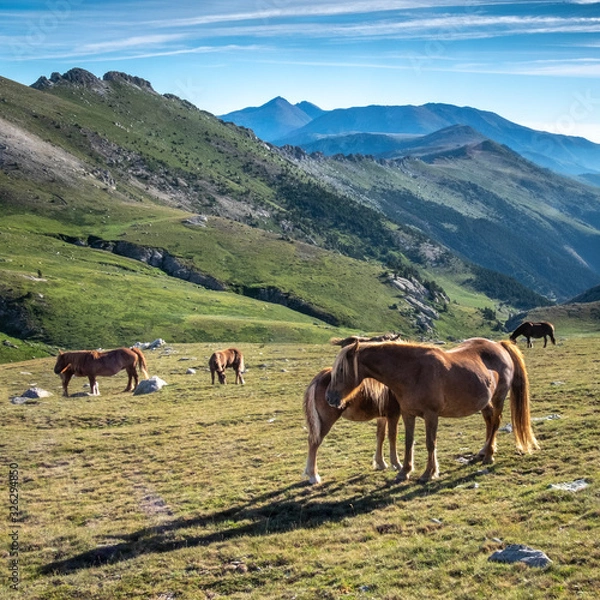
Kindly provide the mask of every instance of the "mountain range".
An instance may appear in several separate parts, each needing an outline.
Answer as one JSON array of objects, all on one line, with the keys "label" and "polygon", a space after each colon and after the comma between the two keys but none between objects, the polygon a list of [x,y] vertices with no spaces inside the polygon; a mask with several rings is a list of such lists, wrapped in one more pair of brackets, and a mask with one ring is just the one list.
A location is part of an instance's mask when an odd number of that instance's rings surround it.
[{"label": "mountain range", "polygon": [[263,105],[220,115],[221,119],[252,129],[258,137],[279,146],[288,145],[300,146],[308,152],[322,152],[328,155],[353,153],[384,158],[397,158],[412,154],[414,145],[425,146],[427,140],[418,141],[419,138],[456,126],[467,126],[487,138],[506,146],[538,165],[569,176],[589,176],[593,178],[600,175],[600,145],[583,138],[537,131],[514,123],[492,112],[440,103],[430,103],[420,106],[373,106],[345,108],[324,111],[307,102],[292,105],[283,98],[278,97]]},{"label": "mountain range", "polygon": [[[264,341],[325,340],[338,331],[399,331],[407,335],[449,338],[489,334],[517,312],[583,294],[600,281],[600,190],[541,168],[467,125],[450,126],[429,135],[411,138],[413,156],[398,158],[309,154],[297,146],[268,144],[246,128],[222,120],[171,94],[159,95],[147,80],[113,71],[100,78],[79,68],[61,74],[55,73],[27,87],[0,77],[0,330],[6,335],[72,347],[108,346],[144,338],[170,337],[174,341]],[[318,108],[302,103],[295,108],[318,119]]]}]

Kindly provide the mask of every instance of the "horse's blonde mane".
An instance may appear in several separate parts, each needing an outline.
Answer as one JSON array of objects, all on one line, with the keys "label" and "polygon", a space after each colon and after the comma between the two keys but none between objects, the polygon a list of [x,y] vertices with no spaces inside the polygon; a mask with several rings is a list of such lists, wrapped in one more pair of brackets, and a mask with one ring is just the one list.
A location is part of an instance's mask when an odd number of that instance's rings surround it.
[{"label": "horse's blonde mane", "polygon": [[[389,389],[383,383],[371,378],[366,378],[359,382],[358,379],[358,356],[360,351],[365,348],[390,344],[394,344],[411,345],[401,341],[385,341],[381,342],[356,343],[352,346],[348,346],[341,350],[334,362],[331,373],[331,384],[335,386],[338,378],[346,381],[352,376],[354,380],[354,391],[346,397],[346,402],[350,402],[354,396],[362,391],[365,395],[369,397],[380,406],[384,405],[388,402]],[[352,373],[350,370],[350,360],[348,356],[350,351],[353,351],[352,364]]]}]

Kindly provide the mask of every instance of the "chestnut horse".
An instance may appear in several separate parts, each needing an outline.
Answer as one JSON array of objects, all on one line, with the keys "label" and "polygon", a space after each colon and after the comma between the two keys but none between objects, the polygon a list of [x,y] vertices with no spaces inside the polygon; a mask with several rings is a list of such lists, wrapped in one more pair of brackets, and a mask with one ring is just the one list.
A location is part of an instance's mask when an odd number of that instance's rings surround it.
[{"label": "chestnut horse", "polygon": [[472,338],[448,351],[430,345],[392,342],[348,346],[340,351],[332,368],[331,381],[326,394],[327,402],[334,407],[340,407],[345,397],[350,394],[359,383],[368,377],[376,379],[390,388],[398,399],[405,428],[405,453],[403,466],[396,479],[403,481],[408,479],[413,469],[413,451],[415,420],[417,416],[425,420],[428,459],[426,469],[418,481],[425,482],[440,476],[436,453],[436,442],[439,417],[466,417],[481,410],[486,424],[486,442],[476,457],[486,464],[493,463],[497,435],[506,396],[510,390],[512,426],[517,448],[525,453],[539,447],[530,426],[529,381],[523,358],[517,346],[507,340],[496,342],[481,338]]},{"label": "chestnut horse", "polygon": [[96,378],[100,376],[112,376],[124,369],[126,370],[129,378],[125,392],[133,391],[138,385],[137,367],[147,380],[148,376],[147,367],[145,358],[141,350],[137,348],[123,348],[106,351],[87,350],[59,353],[54,369],[55,374],[60,374],[62,381],[63,395],[68,397],[68,384],[73,376],[88,377],[92,395],[99,395],[99,390]]},{"label": "chestnut horse", "polygon": [[554,346],[556,343],[554,335],[554,326],[549,322],[539,322],[535,323],[531,322],[524,322],[510,335],[510,340],[516,343],[519,336],[524,336],[527,340],[527,347],[529,348],[533,347],[533,343],[531,342],[531,338],[544,338],[544,349],[547,345],[547,338],[549,337]]},{"label": "chestnut horse", "polygon": [[304,475],[308,477],[311,484],[320,483],[321,479],[317,470],[317,452],[323,440],[337,420],[342,417],[351,421],[368,421],[377,418],[377,442],[373,465],[377,469],[383,470],[387,467],[382,451],[387,425],[390,450],[391,464],[398,470],[402,469],[397,454],[396,446],[397,428],[400,415],[400,410],[397,400],[387,387],[372,379],[365,379],[339,407],[334,408],[327,403],[325,393],[331,379],[331,368],[325,368],[312,379],[304,394],[303,405],[308,431],[308,456]]},{"label": "chestnut horse", "polygon": [[244,359],[242,354],[237,348],[230,348],[222,351],[217,351],[210,356],[209,363],[212,384],[214,385],[215,381],[215,374],[216,372],[220,384],[226,384],[226,379],[225,368],[232,367],[235,373],[235,384],[239,383],[244,384],[245,382],[242,375],[245,370]]}]

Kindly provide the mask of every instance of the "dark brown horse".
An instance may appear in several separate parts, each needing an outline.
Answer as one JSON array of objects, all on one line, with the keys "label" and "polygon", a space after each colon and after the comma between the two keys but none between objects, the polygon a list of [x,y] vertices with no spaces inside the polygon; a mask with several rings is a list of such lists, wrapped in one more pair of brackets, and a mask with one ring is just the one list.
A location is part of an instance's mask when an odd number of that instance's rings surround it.
[{"label": "dark brown horse", "polygon": [[121,348],[107,351],[86,350],[60,353],[57,358],[54,369],[55,374],[60,374],[62,381],[63,395],[68,397],[68,384],[73,376],[88,377],[92,395],[100,395],[96,377],[101,376],[112,376],[124,369],[126,370],[129,378],[125,392],[133,391],[138,385],[137,368],[148,379],[147,365],[145,358],[141,350],[137,348]]},{"label": "dark brown horse", "polygon": [[510,340],[516,343],[519,336],[524,336],[527,340],[527,347],[529,348],[533,347],[533,343],[531,342],[531,338],[544,338],[544,349],[547,345],[547,338],[549,337],[554,346],[556,343],[554,335],[554,326],[549,322],[539,322],[535,323],[531,322],[524,322],[510,335]]},{"label": "dark brown horse", "polygon": [[362,345],[357,343],[341,350],[333,366],[330,383],[325,397],[332,407],[340,407],[344,399],[366,378],[374,378],[389,387],[398,399],[405,428],[405,454],[398,480],[407,480],[413,468],[413,450],[415,419],[420,416],[425,422],[428,457],[427,466],[419,481],[424,482],[440,476],[436,453],[436,442],[439,417],[466,417],[481,410],[486,424],[486,441],[477,456],[485,464],[493,463],[496,446],[496,435],[500,424],[505,398],[510,390],[512,426],[516,444],[521,451],[530,452],[538,445],[531,428],[529,402],[529,382],[523,358],[516,345],[508,340],[496,342],[480,338],[473,338],[448,351],[430,345],[389,342]]},{"label": "dark brown horse", "polygon": [[214,385],[215,381],[215,374],[216,372],[220,384],[226,384],[226,378],[225,369],[229,367],[233,368],[235,375],[235,384],[239,383],[244,384],[245,382],[242,375],[245,370],[244,359],[242,354],[237,348],[230,348],[222,351],[217,351],[210,356],[209,363],[212,384]]},{"label": "dark brown horse", "polygon": [[304,475],[308,477],[311,484],[320,483],[321,479],[317,470],[317,452],[323,440],[337,420],[341,417],[353,421],[368,421],[377,418],[377,443],[373,464],[376,469],[386,469],[387,465],[383,457],[383,445],[387,425],[389,442],[391,463],[397,470],[401,469],[396,450],[397,427],[400,415],[400,410],[397,400],[387,387],[372,379],[366,379],[361,384],[340,406],[335,408],[329,405],[326,400],[326,391],[331,379],[331,368],[325,368],[314,377],[305,391],[303,405],[308,431],[308,456]]}]

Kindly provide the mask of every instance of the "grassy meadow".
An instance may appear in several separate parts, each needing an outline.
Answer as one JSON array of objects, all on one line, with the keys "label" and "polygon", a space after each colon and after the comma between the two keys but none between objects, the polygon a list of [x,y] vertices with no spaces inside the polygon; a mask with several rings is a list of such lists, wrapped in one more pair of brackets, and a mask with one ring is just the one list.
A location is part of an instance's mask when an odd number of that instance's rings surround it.
[{"label": "grassy meadow", "polygon": [[[558,346],[524,348],[531,383],[533,426],[542,450],[524,457],[516,452],[511,433],[499,433],[496,463],[488,468],[462,460],[481,449],[485,429],[481,416],[441,421],[438,438],[441,479],[426,485],[395,482],[394,471],[372,471],[376,424],[338,421],[319,451],[320,486],[310,486],[302,479],[307,447],[302,405],[303,390],[316,372],[333,361],[337,348],[326,344],[240,344],[247,362],[246,385],[211,386],[207,365],[209,355],[224,344],[174,344],[146,353],[150,372],[169,384],[153,395],[125,395],[126,374],[99,379],[101,397],[86,396],[83,379],[72,380],[69,399],[62,396],[52,357],[0,365],[2,488],[1,598],[70,599],[306,599],[549,599],[596,598],[600,584],[600,416],[599,336],[560,336]],[[11,572],[8,476],[10,465],[18,465],[18,593],[7,585]],[[509,544],[523,544],[544,551],[553,562],[547,569],[490,562],[488,556]],[[32,386],[48,389],[54,395],[20,406],[8,401]],[[424,429],[422,421],[416,425],[415,479],[425,467]],[[588,487],[578,492],[560,491],[549,486],[585,478]],[[503,424],[510,420],[507,404]]]}]

